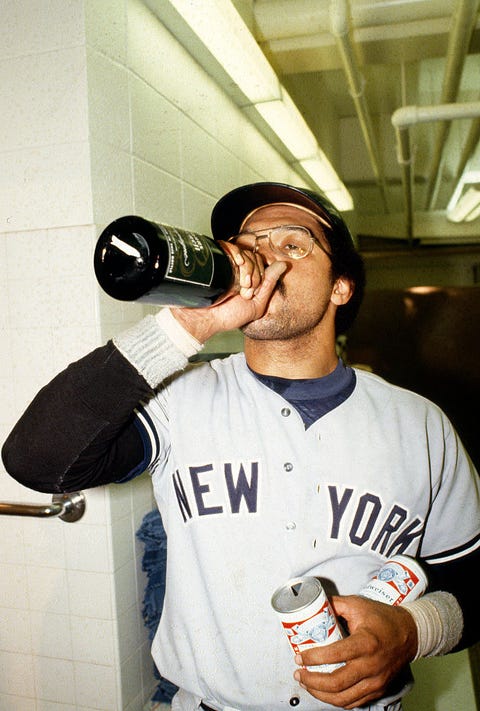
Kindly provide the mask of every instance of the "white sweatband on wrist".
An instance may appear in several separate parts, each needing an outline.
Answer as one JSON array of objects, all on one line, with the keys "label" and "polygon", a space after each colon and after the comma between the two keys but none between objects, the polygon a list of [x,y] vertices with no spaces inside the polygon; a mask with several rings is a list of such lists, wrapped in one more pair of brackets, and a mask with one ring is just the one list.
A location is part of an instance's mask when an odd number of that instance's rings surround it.
[{"label": "white sweatband on wrist", "polygon": [[[167,377],[185,368],[188,363],[188,355],[175,343],[174,338],[169,336],[159,324],[155,316],[149,315],[136,324],[113,338],[113,343],[122,354],[138,371],[152,388],[156,387]],[[189,353],[194,345],[190,344]],[[182,346],[186,345],[182,342]]]},{"label": "white sweatband on wrist", "polygon": [[188,358],[199,352],[204,346],[188,332],[175,318],[169,308],[164,308],[155,315],[156,321],[170,339],[184,354]]},{"label": "white sweatband on wrist", "polygon": [[407,602],[403,605],[413,617],[417,628],[418,644],[415,660],[422,657],[430,657],[444,655],[454,648],[461,638],[463,629],[463,613],[457,600],[450,592],[440,591],[429,593],[411,602]]}]

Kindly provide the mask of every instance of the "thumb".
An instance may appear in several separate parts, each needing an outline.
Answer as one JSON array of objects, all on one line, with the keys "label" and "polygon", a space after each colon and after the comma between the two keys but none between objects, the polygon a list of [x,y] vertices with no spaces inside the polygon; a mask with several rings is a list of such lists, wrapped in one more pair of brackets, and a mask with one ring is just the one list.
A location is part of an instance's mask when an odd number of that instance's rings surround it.
[{"label": "thumb", "polygon": [[278,261],[274,261],[265,269],[263,281],[256,290],[255,295],[261,300],[270,296],[274,289],[279,279],[287,269],[287,266],[286,262]]},{"label": "thumb", "polygon": [[262,316],[265,312],[272,294],[278,281],[281,276],[287,269],[287,264],[284,262],[275,261],[265,269],[264,277],[261,283],[254,292],[253,296],[250,302],[254,310],[254,316],[252,320],[256,320]]},{"label": "thumb", "polygon": [[279,261],[275,261],[266,268],[262,282],[254,293],[252,301],[255,306],[256,316],[255,318],[259,318],[265,311],[271,296],[279,279],[287,269],[287,263]]}]

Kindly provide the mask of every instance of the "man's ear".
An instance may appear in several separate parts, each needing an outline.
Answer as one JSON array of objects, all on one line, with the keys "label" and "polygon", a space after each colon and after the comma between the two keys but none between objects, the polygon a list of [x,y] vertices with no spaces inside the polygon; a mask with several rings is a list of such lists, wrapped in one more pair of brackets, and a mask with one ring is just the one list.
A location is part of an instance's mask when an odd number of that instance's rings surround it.
[{"label": "man's ear", "polygon": [[347,303],[353,294],[354,290],[354,286],[350,279],[342,276],[336,279],[332,290],[331,299],[335,305],[340,306]]}]

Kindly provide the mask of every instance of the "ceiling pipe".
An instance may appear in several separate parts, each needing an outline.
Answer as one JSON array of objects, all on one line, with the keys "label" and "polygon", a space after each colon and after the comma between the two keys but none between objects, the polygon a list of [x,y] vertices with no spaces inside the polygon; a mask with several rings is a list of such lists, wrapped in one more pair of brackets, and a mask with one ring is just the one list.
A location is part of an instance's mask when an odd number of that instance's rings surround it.
[{"label": "ceiling pipe", "polygon": [[329,10],[330,14],[330,28],[338,46],[349,87],[350,94],[353,99],[371,164],[386,212],[388,211],[385,180],[378,161],[378,149],[364,90],[365,80],[359,69],[355,58],[349,29],[348,14],[349,9],[347,0],[330,0]]},{"label": "ceiling pipe", "polygon": [[[447,60],[440,103],[445,104],[454,102],[457,97],[464,64],[478,12],[479,0],[459,0],[454,16],[447,49]],[[446,121],[438,126],[430,171],[427,183],[426,205],[428,209],[433,209],[438,191],[437,186],[442,175],[441,164],[443,150],[448,137],[450,126]]]},{"label": "ceiling pipe", "polygon": [[468,162],[475,151],[480,138],[480,119],[478,119],[473,122],[463,148],[455,176],[455,182],[458,182],[464,171]]},{"label": "ceiling pipe", "polygon": [[443,104],[435,106],[407,106],[397,109],[393,114],[391,120],[396,132],[397,142],[397,157],[402,169],[402,179],[405,197],[406,209],[406,233],[409,244],[413,245],[413,219],[412,196],[412,156],[410,145],[409,127],[413,125],[435,121],[450,121],[458,119],[480,118],[480,102],[471,102],[463,104]]}]

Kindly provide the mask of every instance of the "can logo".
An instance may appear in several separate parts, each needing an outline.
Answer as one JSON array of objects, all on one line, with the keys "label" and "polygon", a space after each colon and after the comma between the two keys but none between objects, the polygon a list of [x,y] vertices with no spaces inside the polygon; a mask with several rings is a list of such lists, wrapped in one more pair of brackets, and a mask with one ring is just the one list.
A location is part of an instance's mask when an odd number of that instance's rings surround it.
[{"label": "can logo", "polygon": [[[307,619],[296,622],[287,622],[282,619],[282,624],[295,653],[301,652],[302,646],[323,645],[339,638],[336,634],[337,624],[334,616],[327,601],[325,602],[318,612]],[[335,639],[329,639],[333,635]]]},{"label": "can logo", "polygon": [[385,562],[377,573],[359,593],[360,595],[392,605],[399,605],[407,600],[412,600],[422,595],[427,586],[427,579],[425,573],[416,561],[406,556],[397,555]]},{"label": "can logo", "polygon": [[[326,645],[344,638],[328,599],[320,582],[317,578],[307,576],[290,580],[284,585],[277,589],[272,598],[272,605],[278,614],[282,625],[294,654],[300,653],[310,648]],[[324,664],[307,668],[313,671],[322,672],[330,672],[344,665],[342,661],[336,664]]]}]

